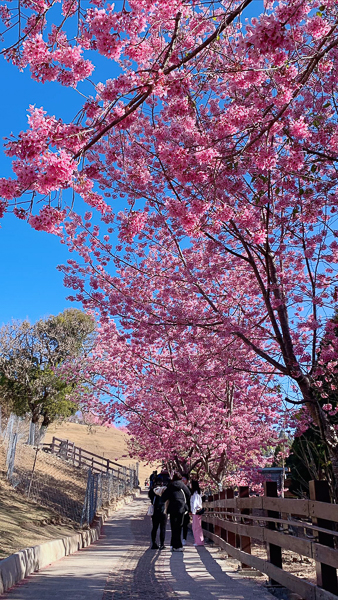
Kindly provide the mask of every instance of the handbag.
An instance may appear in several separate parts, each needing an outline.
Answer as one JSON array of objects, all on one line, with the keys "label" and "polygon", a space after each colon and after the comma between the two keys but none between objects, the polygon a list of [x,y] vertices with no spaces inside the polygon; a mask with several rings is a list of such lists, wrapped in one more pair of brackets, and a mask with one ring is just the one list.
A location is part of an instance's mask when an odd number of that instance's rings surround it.
[{"label": "handbag", "polygon": [[199,515],[203,515],[205,512],[205,508],[200,508],[202,509],[198,509],[195,514],[201,516]]},{"label": "handbag", "polygon": [[148,508],[147,512],[147,516],[153,516],[154,514],[154,505],[156,498],[156,496],[155,496],[152,503]]},{"label": "handbag", "polygon": [[158,486],[155,488],[153,488],[154,493],[158,496],[161,496],[166,489],[166,486]]}]

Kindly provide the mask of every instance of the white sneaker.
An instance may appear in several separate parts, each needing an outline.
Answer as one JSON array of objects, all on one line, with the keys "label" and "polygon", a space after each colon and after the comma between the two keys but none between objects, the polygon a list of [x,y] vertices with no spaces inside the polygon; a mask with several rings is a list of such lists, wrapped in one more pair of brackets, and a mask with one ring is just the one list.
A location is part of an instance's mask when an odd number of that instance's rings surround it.
[{"label": "white sneaker", "polygon": [[186,545],[186,541],[184,538],[182,541],[182,545],[185,546]]},{"label": "white sneaker", "polygon": [[173,552],[183,552],[183,548],[173,548]]}]

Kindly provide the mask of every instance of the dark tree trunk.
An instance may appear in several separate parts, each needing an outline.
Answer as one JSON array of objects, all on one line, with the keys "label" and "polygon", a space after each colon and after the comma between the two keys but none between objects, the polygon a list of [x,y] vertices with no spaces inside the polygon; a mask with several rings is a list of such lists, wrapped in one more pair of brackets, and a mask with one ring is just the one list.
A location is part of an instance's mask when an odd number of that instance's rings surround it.
[{"label": "dark tree trunk", "polygon": [[50,425],[51,421],[50,417],[49,417],[48,413],[45,413],[43,416],[43,421],[41,425],[41,427],[45,427],[46,428]]},{"label": "dark tree trunk", "polygon": [[31,404],[30,407],[31,407],[32,417],[31,421],[35,424],[39,421],[40,413],[40,407],[39,405]]},{"label": "dark tree trunk", "polygon": [[305,404],[309,411],[314,424],[318,427],[321,439],[328,449],[328,453],[332,464],[333,477],[334,477],[333,485],[335,500],[338,503],[338,433],[330,422],[329,417],[322,408],[316,397],[316,391],[308,377],[304,376],[296,380],[302,393]]}]

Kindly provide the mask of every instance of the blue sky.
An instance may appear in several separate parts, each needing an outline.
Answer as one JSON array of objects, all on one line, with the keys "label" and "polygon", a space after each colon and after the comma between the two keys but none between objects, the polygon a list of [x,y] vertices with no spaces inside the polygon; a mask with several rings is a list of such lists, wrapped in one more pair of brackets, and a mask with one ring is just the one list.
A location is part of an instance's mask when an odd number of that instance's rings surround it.
[{"label": "blue sky", "polygon": [[[28,319],[33,322],[42,317],[63,311],[65,307],[76,306],[74,302],[65,301],[71,291],[63,287],[63,275],[55,268],[60,264],[64,264],[69,256],[66,248],[60,242],[57,236],[33,230],[28,224],[7,213],[0,223],[0,254],[2,258],[0,262],[0,325],[14,319]],[[27,111],[30,105],[42,106],[48,114],[60,117],[66,121],[71,121],[83,104],[83,98],[73,88],[63,88],[55,82],[41,84],[31,80],[28,68],[22,73],[0,57],[0,80],[6,82],[5,87],[6,92],[0,95],[0,135],[2,139],[27,129]],[[112,66],[109,61],[109,72],[107,68],[108,60],[98,56],[99,62],[96,66],[95,81],[103,81],[112,76]],[[11,176],[11,162],[0,147],[0,177]],[[88,94],[92,86],[84,84]]]},{"label": "blue sky", "polygon": [[[56,314],[75,303],[66,302],[68,291],[63,285],[62,274],[57,271],[57,265],[65,263],[69,254],[56,236],[34,230],[26,223],[7,213],[0,223],[0,254],[2,258],[0,265],[0,325],[12,319],[27,319],[33,321],[50,314]],[[40,84],[31,80],[27,69],[22,73],[0,57],[0,79],[3,83],[3,90],[0,96],[0,136],[3,138],[27,128],[27,110],[30,105],[43,106],[47,113],[71,121],[81,106],[83,99],[74,89],[60,87],[56,82]],[[111,62],[96,56],[95,61],[96,69],[93,76],[94,81],[103,81],[114,76],[114,68]],[[0,177],[11,175],[11,163],[0,148]],[[255,0],[245,15],[249,17],[255,16],[262,12],[263,4],[262,0]]]},{"label": "blue sky", "polygon": [[[2,258],[0,264],[0,324],[13,319],[22,319],[29,318],[32,322],[43,316],[60,312],[72,303],[65,301],[68,291],[63,287],[62,276],[56,269],[57,265],[67,260],[67,251],[56,236],[34,230],[25,222],[19,220],[11,214],[6,214],[0,224],[0,254]],[[11,132],[15,134],[27,128],[27,110],[30,104],[44,107],[47,112],[71,120],[76,112],[76,108],[81,105],[81,98],[74,90],[64,89],[52,83],[44,85],[31,81],[28,70],[22,73],[1,58],[0,67],[1,81],[6,82],[5,93],[0,94],[0,128],[1,138],[9,136]],[[0,176],[11,175],[11,162],[0,150]]]}]

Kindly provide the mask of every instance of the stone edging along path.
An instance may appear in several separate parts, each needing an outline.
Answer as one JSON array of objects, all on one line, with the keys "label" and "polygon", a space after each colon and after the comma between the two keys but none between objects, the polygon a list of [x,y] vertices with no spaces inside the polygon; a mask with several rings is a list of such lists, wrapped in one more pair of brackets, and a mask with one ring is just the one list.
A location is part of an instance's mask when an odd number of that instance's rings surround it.
[{"label": "stone edging along path", "polygon": [[95,517],[93,524],[90,529],[82,531],[73,535],[48,541],[38,545],[19,551],[0,561],[0,595],[31,574],[66,556],[74,553],[83,548],[87,547],[99,539],[103,523],[110,516],[117,510],[126,504],[129,504],[133,499],[139,495],[139,490],[133,494],[117,501],[113,509],[105,509],[102,514]]}]

